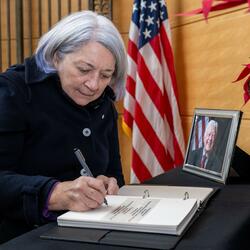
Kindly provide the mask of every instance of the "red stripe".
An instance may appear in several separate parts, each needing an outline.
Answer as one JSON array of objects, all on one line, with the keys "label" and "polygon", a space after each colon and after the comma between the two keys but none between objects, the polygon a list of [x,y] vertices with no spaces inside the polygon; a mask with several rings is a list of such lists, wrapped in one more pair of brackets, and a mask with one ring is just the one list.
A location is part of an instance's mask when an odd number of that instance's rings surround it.
[{"label": "red stripe", "polygon": [[164,117],[164,110],[162,105],[163,101],[163,97],[162,93],[160,89],[156,83],[154,78],[152,77],[151,73],[148,69],[145,63],[144,59],[140,53],[138,55],[138,73],[141,79],[145,89],[158,110],[161,116]]},{"label": "red stripe", "polygon": [[145,166],[140,157],[134,149],[132,151],[132,168],[134,173],[139,181],[141,182],[147,179],[151,179],[152,177],[152,176],[147,167]]},{"label": "red stripe", "polygon": [[170,75],[172,82],[172,84],[176,99],[178,102],[178,97],[177,84],[175,72],[174,65],[174,59],[170,42],[169,41],[167,34],[163,25],[160,28],[160,35],[162,43],[165,46],[162,46],[164,55],[165,58],[167,63]]},{"label": "red stripe", "polygon": [[174,165],[176,166],[180,166],[182,165],[184,161],[184,157],[182,152],[178,141],[175,135],[174,138]]},{"label": "red stripe", "polygon": [[151,41],[150,39],[150,44],[155,53],[155,54],[157,57],[160,63],[162,63],[161,57],[161,53],[160,38],[158,34],[157,36],[155,36]]},{"label": "red stripe", "polygon": [[134,121],[133,117],[129,111],[124,108],[124,114],[123,115],[124,121],[127,125],[128,127],[132,129],[133,123],[133,119]]},{"label": "red stripe", "polygon": [[133,41],[129,40],[128,43],[128,53],[131,58],[136,62],[137,62],[138,49],[136,45]]},{"label": "red stripe", "polygon": [[155,155],[158,161],[164,170],[167,170],[173,167],[173,161],[170,156],[169,153],[166,153],[165,148],[162,144],[157,135],[155,131],[144,115],[138,103],[136,103],[135,110],[135,116],[134,118],[137,125],[144,138],[148,144]]},{"label": "red stripe", "polygon": [[172,133],[174,134],[174,130],[173,119],[172,110],[171,106],[169,102],[168,96],[165,89],[163,90],[165,90],[164,93],[164,100],[163,104],[165,108],[165,115],[167,119],[169,125]]},{"label": "red stripe", "polygon": [[127,77],[126,88],[126,89],[131,96],[135,98],[135,93],[136,83],[132,77],[128,75]]}]

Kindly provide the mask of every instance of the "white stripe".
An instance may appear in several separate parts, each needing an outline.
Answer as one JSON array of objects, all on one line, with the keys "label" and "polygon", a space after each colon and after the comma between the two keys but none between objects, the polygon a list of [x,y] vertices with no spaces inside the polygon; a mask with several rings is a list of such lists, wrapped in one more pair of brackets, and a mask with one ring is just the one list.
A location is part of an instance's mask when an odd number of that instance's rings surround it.
[{"label": "white stripe", "polygon": [[127,74],[133,79],[135,80],[133,81],[136,81],[137,67],[137,65],[132,58],[128,55],[127,57],[128,65]]},{"label": "white stripe", "polygon": [[130,180],[130,184],[136,184],[140,183],[140,182],[133,171],[133,169],[131,169]]},{"label": "white stripe", "polygon": [[138,44],[139,34],[139,30],[137,26],[137,24],[136,26],[132,20],[130,23],[129,38],[129,39],[135,43],[136,44]]},{"label": "white stripe", "polygon": [[172,40],[171,29],[169,19],[167,19],[163,21],[162,24],[163,25],[168,37],[169,42],[172,48]]},{"label": "white stripe", "polygon": [[130,94],[127,90],[124,98],[124,107],[132,116],[133,117],[134,117],[135,105],[135,99]]},{"label": "white stripe", "polygon": [[138,128],[136,123],[134,123],[133,129],[133,133],[132,144],[134,149],[140,157],[143,163],[148,169],[152,176],[155,176],[160,174],[164,172],[154,153],[149,146]]},{"label": "white stripe", "polygon": [[[126,90],[125,92],[124,101],[124,106],[127,111],[134,117],[135,104],[135,100],[133,96]],[[136,71],[136,64],[128,54],[127,60],[128,58],[128,70],[127,74],[135,81],[137,72]]]},{"label": "white stripe", "polygon": [[202,120],[199,120],[198,123],[198,139],[197,137],[198,141],[198,148],[202,147],[203,145],[202,135],[204,131],[203,130],[202,124]]},{"label": "white stripe", "polygon": [[131,184],[141,183],[140,182],[134,172],[132,168],[131,167],[130,181]]}]

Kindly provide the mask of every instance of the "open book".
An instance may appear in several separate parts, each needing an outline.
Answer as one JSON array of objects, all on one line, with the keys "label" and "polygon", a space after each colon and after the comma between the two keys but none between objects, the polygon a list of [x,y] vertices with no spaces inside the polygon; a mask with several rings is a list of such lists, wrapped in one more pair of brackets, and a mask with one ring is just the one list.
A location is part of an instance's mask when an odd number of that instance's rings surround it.
[{"label": "open book", "polygon": [[121,187],[118,195],[113,196],[109,195],[106,196],[108,207],[104,204],[98,208],[84,212],[74,212],[70,211],[58,217],[57,221],[59,226],[106,229],[145,232],[166,234],[179,235],[182,233],[196,213],[201,205],[213,192],[213,188],[179,187],[168,186],[134,185]]}]

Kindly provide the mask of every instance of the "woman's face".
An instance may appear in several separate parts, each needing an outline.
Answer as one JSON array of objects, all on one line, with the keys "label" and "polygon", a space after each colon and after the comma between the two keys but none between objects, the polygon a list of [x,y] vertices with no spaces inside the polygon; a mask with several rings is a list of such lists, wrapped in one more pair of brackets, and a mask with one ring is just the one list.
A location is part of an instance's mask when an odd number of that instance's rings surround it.
[{"label": "woman's face", "polygon": [[62,60],[54,59],[54,65],[58,72],[61,83],[62,88],[67,95],[76,103],[81,106],[85,106],[90,102],[96,100],[103,92],[106,87],[110,82],[113,74],[115,70],[115,60],[112,54],[109,50],[99,43],[95,42],[90,42],[85,45],[75,52],[66,55]]}]

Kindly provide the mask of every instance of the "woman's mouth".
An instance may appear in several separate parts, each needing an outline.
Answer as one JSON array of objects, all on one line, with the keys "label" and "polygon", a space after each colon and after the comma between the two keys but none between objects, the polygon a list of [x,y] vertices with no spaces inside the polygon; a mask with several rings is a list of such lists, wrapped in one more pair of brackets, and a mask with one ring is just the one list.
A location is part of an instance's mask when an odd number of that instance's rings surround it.
[{"label": "woman's mouth", "polygon": [[90,93],[82,92],[81,90],[77,89],[77,91],[81,94],[79,95],[90,97],[94,96],[95,93]]}]

